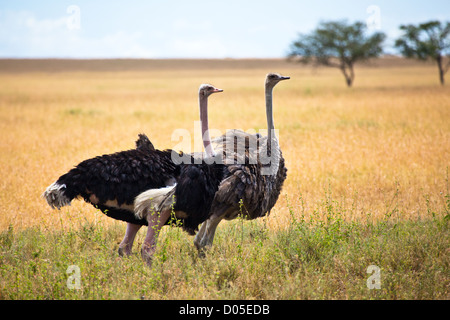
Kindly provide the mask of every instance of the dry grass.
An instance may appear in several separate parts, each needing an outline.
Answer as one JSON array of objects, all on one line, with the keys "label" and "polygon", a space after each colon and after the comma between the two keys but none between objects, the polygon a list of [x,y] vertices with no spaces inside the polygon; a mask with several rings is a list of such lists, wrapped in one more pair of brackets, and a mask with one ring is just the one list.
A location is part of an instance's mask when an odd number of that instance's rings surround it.
[{"label": "dry grass", "polygon": [[[60,225],[59,213],[51,210],[40,196],[46,186],[77,163],[89,157],[131,148],[138,133],[145,132],[158,148],[171,148],[178,142],[169,140],[174,129],[185,128],[193,134],[198,115],[197,102],[197,88],[200,83],[209,82],[226,90],[223,94],[211,97],[210,126],[223,131],[233,128],[258,129],[265,127],[263,84],[265,72],[276,71],[291,76],[291,81],[280,84],[275,90],[275,124],[280,133],[280,141],[289,171],[283,193],[273,213],[272,226],[285,225],[289,220],[286,198],[294,210],[302,207],[307,216],[323,197],[324,191],[331,188],[334,197],[347,205],[348,219],[378,218],[393,210],[401,219],[418,217],[430,210],[437,211],[445,202],[447,169],[450,163],[450,96],[447,87],[438,86],[434,65],[414,65],[358,68],[355,88],[347,89],[339,72],[333,69],[312,70],[278,60],[232,61],[207,61],[209,68],[197,68],[201,61],[176,61],[173,68],[167,60],[157,69],[157,62],[146,62],[145,71],[136,71],[140,61],[128,62],[131,71],[109,71],[107,61],[96,71],[66,71],[60,66],[49,73],[41,71],[55,61],[34,61],[33,72],[0,72],[0,212],[0,230],[4,230],[11,224],[16,228],[44,225],[49,226]],[[106,219],[92,208],[80,201],[75,201],[70,211],[88,219]],[[111,69],[116,61],[109,61]]]}]

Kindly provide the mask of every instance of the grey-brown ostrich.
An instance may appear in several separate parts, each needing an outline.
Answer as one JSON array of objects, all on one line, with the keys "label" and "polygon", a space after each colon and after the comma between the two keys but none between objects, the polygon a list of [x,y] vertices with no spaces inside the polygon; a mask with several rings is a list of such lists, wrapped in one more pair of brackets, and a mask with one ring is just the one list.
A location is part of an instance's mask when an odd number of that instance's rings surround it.
[{"label": "grey-brown ostrich", "polygon": [[[223,142],[222,150],[227,159],[231,157],[234,163],[227,166],[227,177],[220,183],[219,189],[214,198],[209,219],[204,223],[194,239],[194,244],[199,250],[212,245],[217,226],[223,219],[230,220],[236,218],[240,213],[247,219],[253,219],[264,216],[273,208],[280,194],[287,172],[284,159],[274,130],[273,109],[273,88],[281,81],[291,79],[276,73],[270,73],[266,75],[265,89],[266,112],[268,131],[268,136],[263,137],[257,134],[249,135],[239,130],[235,130],[219,139]],[[240,142],[247,141],[251,147],[252,140],[256,140],[256,149],[246,146],[240,148],[245,154],[230,153],[230,145],[234,149],[235,136]]]},{"label": "grey-brown ostrich", "polygon": [[[136,219],[134,203],[135,197],[147,190],[158,188],[166,188],[176,183],[179,178],[188,174],[195,179],[208,182],[216,185],[210,193],[214,195],[222,176],[222,171],[217,173],[218,178],[214,180],[216,171],[209,172],[209,167],[203,162],[198,165],[189,165],[195,160],[189,155],[178,154],[172,150],[156,151],[146,135],[140,135],[136,143],[136,149],[96,157],[82,162],[65,174],[60,177],[44,191],[43,196],[51,207],[59,209],[64,206],[69,205],[74,198],[82,197],[86,202],[90,203],[110,217],[128,222],[125,236],[119,247],[119,255],[130,254],[134,239],[139,229],[144,225],[148,225],[148,231],[143,245],[142,252],[144,260],[149,263],[156,243],[156,239],[160,229],[169,219],[170,213],[163,212],[159,215],[147,215]],[[203,124],[202,129],[204,140],[204,145],[208,155],[212,156],[212,149],[208,134],[207,105],[208,97],[213,93],[224,91],[213,86],[204,84],[199,89],[200,118]],[[211,186],[194,180],[197,187],[190,194],[194,198],[207,193],[204,189]],[[210,209],[210,204],[204,205],[200,200],[197,205]],[[179,160],[183,155],[184,163],[175,163],[173,159]],[[208,177],[203,176],[208,173]]]}]

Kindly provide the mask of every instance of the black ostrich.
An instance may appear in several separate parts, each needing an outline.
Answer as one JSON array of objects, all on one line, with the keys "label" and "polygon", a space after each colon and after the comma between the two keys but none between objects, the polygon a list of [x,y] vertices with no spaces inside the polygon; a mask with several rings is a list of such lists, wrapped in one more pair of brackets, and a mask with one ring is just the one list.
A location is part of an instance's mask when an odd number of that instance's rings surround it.
[{"label": "black ostrich", "polygon": [[[99,156],[83,161],[68,172],[60,177],[44,191],[43,196],[51,207],[59,209],[64,206],[69,205],[73,199],[81,197],[87,202],[99,209],[109,217],[127,222],[127,230],[124,238],[119,246],[119,255],[129,255],[137,232],[144,225],[148,225],[148,231],[143,245],[142,252],[144,260],[149,264],[156,244],[156,239],[160,229],[169,220],[170,212],[158,214],[149,214],[137,219],[135,215],[134,201],[137,196],[147,190],[165,188],[175,184],[181,176],[182,184],[188,183],[197,186],[190,189],[190,197],[197,200],[194,206],[187,200],[181,210],[189,212],[195,209],[210,208],[204,202],[212,198],[203,195],[216,193],[222,175],[220,166],[211,167],[203,161],[196,165],[189,165],[194,162],[193,156],[180,154],[168,149],[163,151],[155,149],[147,136],[141,134],[136,142],[136,148],[112,154]],[[199,93],[200,114],[205,148],[208,156],[212,156],[211,151],[211,141],[209,140],[207,114],[207,99],[212,93],[224,91],[209,85],[200,85]],[[187,217],[183,215],[176,217],[182,220],[183,228],[192,233],[194,223],[189,219],[183,220]],[[180,164],[172,160],[181,158],[185,161]]]}]

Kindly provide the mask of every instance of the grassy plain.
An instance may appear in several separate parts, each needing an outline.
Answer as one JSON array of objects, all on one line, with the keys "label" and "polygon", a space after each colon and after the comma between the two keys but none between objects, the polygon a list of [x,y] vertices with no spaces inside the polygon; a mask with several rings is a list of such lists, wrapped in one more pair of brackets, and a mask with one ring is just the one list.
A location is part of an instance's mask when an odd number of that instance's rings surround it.
[{"label": "grassy plain", "polygon": [[[357,68],[354,88],[346,88],[343,78],[336,69],[312,69],[278,60],[236,60],[152,61],[142,60],[82,61],[46,60],[0,61],[0,298],[61,298],[170,298],[276,299],[321,298],[449,299],[449,231],[450,99],[449,88],[438,85],[436,66],[412,63],[393,59]],[[292,77],[274,89],[275,122],[289,174],[281,196],[270,217],[251,222],[240,221],[224,222],[219,226],[214,247],[204,260],[197,257],[190,237],[175,228],[164,228],[154,267],[145,268],[138,255],[123,260],[116,258],[116,250],[124,231],[124,224],[107,218],[83,201],[77,201],[60,211],[52,211],[40,196],[48,185],[80,161],[98,155],[132,148],[138,133],[145,132],[157,148],[171,148],[179,142],[170,140],[174,129],[185,128],[194,135],[194,120],[198,119],[197,90],[200,83],[211,83],[226,91],[210,98],[210,126],[223,132],[228,128],[265,129],[263,77],[271,70]],[[65,285],[67,265],[79,265],[82,271],[82,290],[68,290]],[[368,290],[366,269],[370,264],[379,265],[384,276],[381,290]],[[135,245],[137,250],[145,233],[141,231]]]}]

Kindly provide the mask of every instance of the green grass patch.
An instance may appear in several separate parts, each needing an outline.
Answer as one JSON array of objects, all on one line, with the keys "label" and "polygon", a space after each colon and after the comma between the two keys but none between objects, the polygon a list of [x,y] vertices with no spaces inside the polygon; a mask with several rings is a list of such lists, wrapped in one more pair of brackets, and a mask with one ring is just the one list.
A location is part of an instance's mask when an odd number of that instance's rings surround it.
[{"label": "green grass patch", "polygon": [[[118,258],[117,248],[125,229],[125,225],[118,222],[109,226],[84,222],[70,230],[54,231],[38,228],[16,231],[11,228],[0,233],[0,298],[5,299],[448,299],[449,279],[449,215],[435,215],[425,220],[393,222],[390,218],[375,223],[344,222],[330,202],[328,215],[323,219],[305,219],[293,216],[289,227],[275,231],[266,227],[266,218],[253,221],[236,220],[222,223],[218,229],[213,247],[201,259],[192,243],[193,238],[177,227],[165,227],[161,233],[153,265],[150,269],[142,261],[139,253],[145,233],[141,230],[135,243],[134,254],[126,258]],[[369,289],[366,284],[371,274],[366,271],[371,264],[380,269],[380,289]],[[80,288],[69,287],[75,273],[66,271],[74,265],[80,269]]]}]

